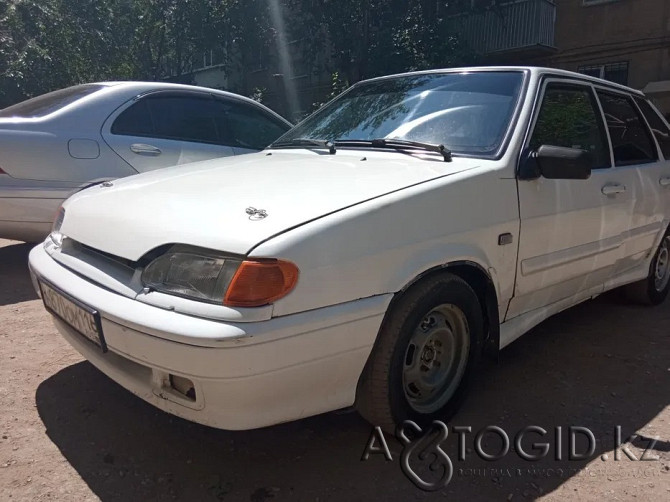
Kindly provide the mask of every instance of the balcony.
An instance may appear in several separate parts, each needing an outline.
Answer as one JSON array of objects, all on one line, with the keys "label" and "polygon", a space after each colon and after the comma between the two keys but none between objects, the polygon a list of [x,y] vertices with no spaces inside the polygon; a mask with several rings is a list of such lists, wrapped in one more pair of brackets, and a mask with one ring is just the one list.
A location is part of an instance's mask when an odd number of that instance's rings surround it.
[{"label": "balcony", "polygon": [[471,12],[459,14],[451,17],[454,30],[471,49],[480,54],[488,56],[533,56],[546,54],[554,50],[554,41],[556,17],[556,4],[550,0],[515,0],[497,4],[480,12]]}]

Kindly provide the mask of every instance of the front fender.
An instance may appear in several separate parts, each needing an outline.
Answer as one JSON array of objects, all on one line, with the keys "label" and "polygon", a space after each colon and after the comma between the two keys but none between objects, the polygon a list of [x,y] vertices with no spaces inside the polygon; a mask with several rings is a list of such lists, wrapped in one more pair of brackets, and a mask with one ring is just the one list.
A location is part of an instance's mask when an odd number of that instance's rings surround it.
[{"label": "front fender", "polygon": [[405,259],[389,278],[387,287],[390,292],[397,292],[405,289],[427,273],[436,269],[445,268],[454,264],[469,264],[478,268],[490,278],[495,288],[497,294],[499,294],[499,286],[496,273],[484,251],[480,248],[464,243],[436,243],[417,251]]}]

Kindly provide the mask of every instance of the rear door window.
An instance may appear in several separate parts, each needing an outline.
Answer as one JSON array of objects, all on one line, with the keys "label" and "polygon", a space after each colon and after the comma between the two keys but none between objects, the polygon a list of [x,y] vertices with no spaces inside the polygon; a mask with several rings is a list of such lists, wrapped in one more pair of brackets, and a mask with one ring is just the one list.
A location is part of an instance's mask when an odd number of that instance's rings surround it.
[{"label": "rear door window", "polygon": [[153,137],[155,133],[153,122],[147,103],[147,99],[140,99],[137,103],[133,104],[119,115],[114,122],[111,128],[111,133],[117,135],[140,136],[146,136]]},{"label": "rear door window", "polygon": [[634,98],[647,121],[666,160],[670,158],[670,130],[666,124],[650,104],[646,100],[639,98]]},{"label": "rear door window", "polygon": [[155,97],[148,101],[151,116],[153,120],[156,136],[161,138],[204,143],[218,143],[219,138],[216,126],[215,114],[210,96],[196,97],[165,97]]},{"label": "rear door window", "polygon": [[212,98],[205,94],[201,95],[170,93],[153,94],[142,98],[119,115],[111,127],[112,134],[121,135],[140,136],[182,141],[217,144],[221,142],[217,126],[216,110],[214,108]]},{"label": "rear door window", "polygon": [[48,93],[22,102],[0,110],[0,118],[39,118],[55,112],[75,102],[104,88],[105,86],[94,84],[85,84]]},{"label": "rear door window", "polygon": [[610,136],[614,155],[615,165],[620,166],[652,162],[657,160],[657,152],[649,131],[642,118],[632,102],[631,97],[601,91],[597,91],[606,121]]}]

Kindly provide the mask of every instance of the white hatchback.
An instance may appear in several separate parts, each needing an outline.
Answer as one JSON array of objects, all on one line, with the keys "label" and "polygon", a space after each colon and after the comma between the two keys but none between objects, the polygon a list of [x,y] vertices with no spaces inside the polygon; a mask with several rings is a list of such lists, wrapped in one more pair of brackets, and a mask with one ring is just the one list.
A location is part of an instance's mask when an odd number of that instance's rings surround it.
[{"label": "white hatchback", "polygon": [[102,82],[75,86],[46,94],[0,110],[0,237],[28,241],[41,241],[48,235],[57,209],[64,200],[74,192],[105,181],[165,167],[213,158],[244,154],[261,150],[288,130],[291,124],[264,106],[250,99],[223,91],[177,84],[149,82]]},{"label": "white hatchback", "polygon": [[447,419],[461,403],[482,354],[497,352],[548,316],[624,284],[629,298],[653,305],[664,301],[669,289],[670,128],[639,91],[578,74],[543,68],[508,67],[443,70],[384,77],[357,84],[261,152],[238,158],[211,161],[144,174],[84,190],[65,202],[49,239],[30,253],[30,266],[36,286],[62,335],[101,371],[158,408],[196,422],[231,430],[261,427],[353,405],[372,423],[390,429],[405,420]]}]

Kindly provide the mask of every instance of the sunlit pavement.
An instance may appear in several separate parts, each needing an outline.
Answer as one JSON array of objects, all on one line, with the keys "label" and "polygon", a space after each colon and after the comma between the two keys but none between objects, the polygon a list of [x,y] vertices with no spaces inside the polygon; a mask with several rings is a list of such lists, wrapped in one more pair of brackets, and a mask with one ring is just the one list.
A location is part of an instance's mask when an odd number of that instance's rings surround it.
[{"label": "sunlit pavement", "polygon": [[[429,498],[448,500],[563,500],[568,497],[589,500],[670,499],[670,302],[653,310],[624,304],[614,292],[553,317],[501,353],[499,362],[485,364],[468,402],[448,426],[471,426],[472,433],[465,435],[465,460],[459,461],[458,435],[452,432],[441,447],[453,464],[452,480],[435,492],[420,491],[401,470],[401,444],[387,437],[392,462],[379,453],[361,461],[372,427],[352,411],[344,410],[270,428],[244,432],[227,432],[196,425],[158,411],[104,377],[61,339],[32,289],[26,266],[30,245],[0,240],[0,496],[4,500],[165,500],[411,500]],[[511,451],[500,460],[488,462],[477,457],[476,433],[490,425],[498,426],[512,438]],[[532,424],[549,431],[544,438],[529,433],[523,442],[532,453],[532,442],[549,443],[548,456],[532,463],[514,453],[514,435]],[[569,460],[568,427],[579,426],[589,429],[596,440],[594,453],[586,460]],[[634,433],[641,435],[615,460],[614,427],[620,426],[624,440]],[[481,449],[494,455],[502,449],[499,435],[485,434]],[[560,425],[564,436],[563,459],[557,462],[554,435]],[[423,477],[432,475],[415,456],[409,465]],[[659,439],[645,455],[648,461],[639,460],[654,437]],[[583,437],[578,437],[576,450],[584,451]],[[431,473],[439,479],[443,470]]]}]

